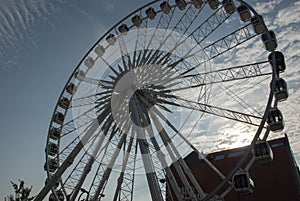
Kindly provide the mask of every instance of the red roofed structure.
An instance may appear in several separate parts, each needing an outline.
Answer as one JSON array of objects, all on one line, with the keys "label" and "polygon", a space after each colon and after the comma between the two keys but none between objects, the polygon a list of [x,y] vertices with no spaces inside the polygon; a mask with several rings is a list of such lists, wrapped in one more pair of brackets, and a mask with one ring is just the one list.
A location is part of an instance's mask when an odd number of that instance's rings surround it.
[{"label": "red roofed structure", "polygon": [[[273,161],[268,164],[261,164],[256,160],[249,170],[249,174],[254,183],[254,189],[253,193],[245,195],[237,192],[232,189],[224,198],[225,201],[300,201],[300,176],[298,167],[293,156],[287,136],[281,138],[268,141],[269,144],[273,152]],[[211,192],[222,180],[204,161],[199,159],[197,153],[192,152],[184,159],[198,182],[205,192]],[[208,154],[206,158],[225,175],[227,176],[244,154],[247,147],[243,147],[239,148],[226,150]],[[174,175],[179,187],[183,187],[175,170],[173,171]],[[231,185],[227,184],[217,193],[220,194]],[[173,164],[170,169],[173,170]]]}]

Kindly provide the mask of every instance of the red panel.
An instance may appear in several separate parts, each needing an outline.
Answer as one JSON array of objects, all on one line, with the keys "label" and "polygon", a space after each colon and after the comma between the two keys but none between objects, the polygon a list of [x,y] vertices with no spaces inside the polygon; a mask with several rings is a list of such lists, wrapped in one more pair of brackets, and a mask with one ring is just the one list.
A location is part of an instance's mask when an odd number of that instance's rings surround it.
[{"label": "red panel", "polygon": [[[226,201],[300,201],[299,171],[292,154],[287,137],[282,138],[269,141],[270,146],[272,147],[274,158],[270,164],[262,165],[257,162],[253,164],[249,171],[249,173],[255,184],[254,193],[250,195],[239,195],[233,189],[225,198]],[[194,175],[205,192],[210,192],[221,182],[221,178],[202,160],[198,159],[197,154],[193,152],[185,158],[185,160]],[[240,159],[246,147],[236,149],[228,150],[209,154],[207,157],[223,174],[227,175]],[[180,187],[181,183],[178,176],[175,172],[172,165],[171,167]],[[221,192],[228,187],[228,185],[223,188]]]}]

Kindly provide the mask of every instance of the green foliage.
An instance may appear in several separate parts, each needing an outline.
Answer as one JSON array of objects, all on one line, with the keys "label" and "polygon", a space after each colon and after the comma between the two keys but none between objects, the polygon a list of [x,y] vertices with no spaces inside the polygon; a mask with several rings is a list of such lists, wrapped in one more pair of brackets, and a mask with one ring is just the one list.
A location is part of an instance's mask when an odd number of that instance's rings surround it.
[{"label": "green foliage", "polygon": [[26,187],[25,186],[25,182],[23,180],[19,180],[19,185],[13,182],[11,182],[13,189],[14,187],[15,195],[10,195],[5,198],[5,201],[30,201],[34,199],[34,197],[30,197],[31,189],[32,191],[32,185],[30,188]]}]

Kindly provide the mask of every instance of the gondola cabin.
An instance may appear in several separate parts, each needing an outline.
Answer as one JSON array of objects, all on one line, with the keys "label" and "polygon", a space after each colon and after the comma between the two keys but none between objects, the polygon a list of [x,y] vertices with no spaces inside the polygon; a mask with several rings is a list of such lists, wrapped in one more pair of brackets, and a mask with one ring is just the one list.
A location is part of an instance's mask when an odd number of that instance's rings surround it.
[{"label": "gondola cabin", "polygon": [[[56,159],[50,159],[49,157],[48,162],[49,168],[49,172],[53,173],[54,172],[56,171],[58,167],[58,163],[57,163]],[[47,170],[47,165],[45,162],[44,169],[46,172]]]},{"label": "gondola cabin", "polygon": [[105,48],[101,45],[97,45],[97,47],[95,49],[95,53],[100,57],[102,57],[103,56],[105,52]]},{"label": "gondola cabin", "polygon": [[49,132],[49,137],[54,140],[57,140],[60,136],[59,128],[51,127],[51,128]]},{"label": "gondola cabin", "polygon": [[268,142],[264,141],[258,141],[255,145],[253,150],[253,154],[254,154],[256,160],[262,164],[268,164],[272,162],[273,158],[273,153],[271,148]]},{"label": "gondola cabin", "polygon": [[268,125],[271,131],[275,132],[280,131],[282,131],[284,127],[284,122],[282,114],[280,110],[276,108],[271,108],[269,111],[268,117],[267,120]]},{"label": "gondola cabin", "polygon": [[177,6],[180,10],[184,10],[187,4],[184,0],[177,0],[175,1]]},{"label": "gondola cabin", "polygon": [[288,91],[287,84],[284,79],[280,78],[276,80],[275,85],[274,95],[276,100],[279,101],[283,101],[287,100],[288,96],[289,96]]},{"label": "gondola cabin", "polygon": [[64,118],[64,114],[60,112],[56,112],[56,115],[55,113],[53,121],[58,124],[61,125],[63,124]]},{"label": "gondola cabin", "polygon": [[56,193],[59,200],[60,201],[64,201],[64,193],[63,195],[62,191],[58,190]]},{"label": "gondola cabin", "polygon": [[208,0],[209,7],[214,10],[217,9],[219,5],[219,1],[217,0]]},{"label": "gondola cabin", "polygon": [[84,65],[89,68],[92,68],[94,66],[95,62],[93,58],[91,57],[89,57],[84,61]]},{"label": "gondola cabin", "polygon": [[118,31],[122,34],[126,34],[129,30],[128,26],[125,24],[123,24],[118,27]]},{"label": "gondola cabin", "polygon": [[285,59],[283,53],[282,53],[278,51],[273,52],[275,53],[270,53],[268,57],[268,59],[271,65],[273,66],[273,62],[272,61],[273,55],[275,55],[275,59],[276,69],[277,73],[281,73],[285,71],[286,69]]},{"label": "gondola cabin", "polygon": [[67,87],[66,86],[66,90],[69,94],[74,95],[75,91],[76,93],[77,88],[74,83],[69,83]]},{"label": "gondola cabin", "polygon": [[147,16],[148,16],[149,19],[153,20],[154,19],[156,15],[156,11],[151,7],[149,8],[145,11]]},{"label": "gondola cabin", "polygon": [[52,156],[55,156],[58,152],[58,147],[55,143],[51,142],[48,144],[48,154]]},{"label": "gondola cabin", "polygon": [[58,104],[61,108],[66,109],[68,109],[70,105],[70,100],[68,98],[64,97],[62,97],[59,102]]},{"label": "gondola cabin", "polygon": [[[60,191],[56,191],[56,195],[58,199],[58,201],[64,201],[64,193],[63,195],[62,191],[58,190]],[[49,201],[57,201],[54,194],[52,194],[54,193],[50,194],[49,199]]]},{"label": "gondola cabin", "polygon": [[140,16],[139,15],[135,15],[135,16],[131,18],[132,23],[137,27],[139,27],[142,22],[142,20]]},{"label": "gondola cabin", "polygon": [[203,1],[201,0],[191,0],[191,1],[195,8],[200,9],[202,7],[203,3]]},{"label": "gondola cabin", "polygon": [[114,34],[109,34],[106,38],[106,40],[108,43],[109,44],[112,46],[115,44],[117,39],[116,38]]},{"label": "gondola cabin", "polygon": [[167,14],[171,11],[171,7],[167,1],[165,1],[161,3],[160,6],[161,10],[166,14]]},{"label": "gondola cabin", "polygon": [[225,11],[229,14],[233,14],[235,12],[236,8],[234,2],[231,0],[223,0],[222,3]]},{"label": "gondola cabin", "polygon": [[260,34],[264,32],[265,30],[265,29],[262,16],[260,15],[256,16],[255,16],[251,18],[251,23],[253,27],[253,29],[256,34]]},{"label": "gondola cabin", "polygon": [[264,45],[266,50],[268,51],[272,51],[272,50],[277,48],[278,45],[277,42],[276,36],[274,32],[273,31],[269,31],[267,32],[266,32],[261,35],[261,39]]},{"label": "gondola cabin", "polygon": [[250,20],[251,19],[251,15],[250,11],[248,7],[244,5],[240,5],[237,9],[238,12],[241,20],[244,22],[246,22]]},{"label": "gondola cabin", "polygon": [[252,179],[250,177],[248,172],[246,171],[241,171],[239,172],[233,176],[232,182],[234,190],[238,193],[243,194],[252,194],[254,190],[254,183]]},{"label": "gondola cabin", "polygon": [[79,81],[83,81],[85,77],[85,73],[81,70],[78,70],[75,74],[75,78],[79,80]]}]

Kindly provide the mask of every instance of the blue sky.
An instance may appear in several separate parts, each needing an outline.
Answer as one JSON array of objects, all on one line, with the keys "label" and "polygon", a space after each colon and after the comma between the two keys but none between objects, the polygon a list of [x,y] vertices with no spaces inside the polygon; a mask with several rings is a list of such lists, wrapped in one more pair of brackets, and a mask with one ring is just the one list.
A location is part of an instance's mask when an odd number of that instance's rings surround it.
[{"label": "blue sky", "polygon": [[[27,185],[34,185],[33,194],[36,194],[44,183],[45,177],[43,166],[45,159],[44,149],[51,116],[59,95],[71,73],[83,56],[105,31],[129,13],[149,1],[133,0],[0,0],[0,90],[1,94],[0,105],[0,124],[1,128],[0,155],[1,162],[0,181],[0,199],[12,192],[10,181],[15,181],[19,178],[25,180]],[[284,75],[290,89],[290,98],[281,107],[286,120],[286,129],[296,156],[300,159],[299,136],[300,128],[299,124],[300,112],[295,112],[295,108],[299,108],[300,98],[300,72],[299,68],[300,58],[300,2],[293,0],[275,0],[271,1],[259,0],[249,0],[248,2],[260,13],[264,16],[267,26],[275,31],[282,51],[286,55],[287,69]],[[275,135],[282,136],[282,132]]]}]

